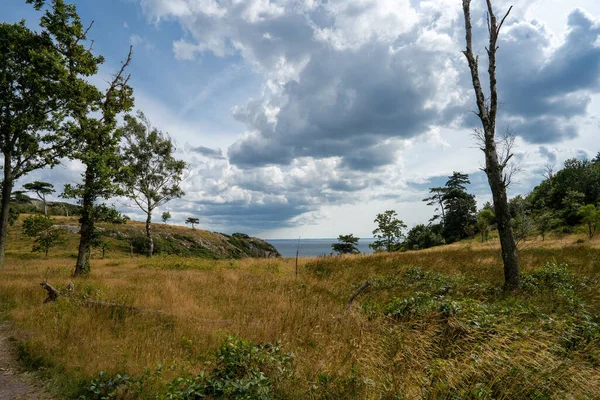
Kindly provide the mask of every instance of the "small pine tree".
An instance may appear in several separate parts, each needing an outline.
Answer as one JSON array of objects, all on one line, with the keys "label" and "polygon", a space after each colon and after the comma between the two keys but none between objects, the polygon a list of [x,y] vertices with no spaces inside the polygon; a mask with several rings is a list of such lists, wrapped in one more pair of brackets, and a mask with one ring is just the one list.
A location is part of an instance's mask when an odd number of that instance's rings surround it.
[{"label": "small pine tree", "polygon": [[194,228],[195,230],[195,225],[198,224],[199,224],[199,219],[194,217],[190,217],[186,219],[185,223],[187,224],[191,224],[193,230]]},{"label": "small pine tree", "polygon": [[165,225],[170,218],[171,220],[171,215],[169,211],[167,211],[162,213],[162,220]]},{"label": "small pine tree", "polygon": [[357,247],[360,238],[356,237],[352,234],[347,235],[339,235],[338,239],[338,243],[331,244],[332,249],[339,254],[356,254],[360,253]]}]

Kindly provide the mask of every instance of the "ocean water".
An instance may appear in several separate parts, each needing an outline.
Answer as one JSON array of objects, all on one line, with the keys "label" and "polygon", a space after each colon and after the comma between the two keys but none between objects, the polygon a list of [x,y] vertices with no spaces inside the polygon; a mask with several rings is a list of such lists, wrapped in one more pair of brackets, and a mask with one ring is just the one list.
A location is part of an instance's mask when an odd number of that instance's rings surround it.
[{"label": "ocean water", "polygon": [[[300,246],[299,257],[313,257],[325,254],[329,255],[333,251],[331,247],[332,243],[337,243],[337,238],[323,238],[319,239],[300,239]],[[298,239],[266,239],[266,241],[275,247],[283,257],[295,257],[296,251],[298,244]],[[363,253],[372,253],[373,251],[367,246],[376,239],[370,238],[361,238],[357,247]]]}]

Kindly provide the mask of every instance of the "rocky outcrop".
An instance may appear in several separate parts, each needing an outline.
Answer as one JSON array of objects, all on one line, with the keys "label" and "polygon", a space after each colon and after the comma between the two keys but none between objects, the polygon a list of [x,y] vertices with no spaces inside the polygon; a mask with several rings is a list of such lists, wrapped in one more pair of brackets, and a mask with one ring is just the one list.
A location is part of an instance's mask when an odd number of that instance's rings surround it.
[{"label": "rocky outcrop", "polygon": [[[233,258],[237,259],[249,257],[258,258],[273,258],[281,256],[275,247],[263,240],[241,233],[236,233],[232,235],[174,226],[155,224],[153,228],[154,250],[155,254],[168,254],[220,259]],[[131,243],[135,252],[144,254],[146,239],[145,233],[142,225],[138,223],[128,223],[123,225],[107,225],[102,232],[103,235]]]}]

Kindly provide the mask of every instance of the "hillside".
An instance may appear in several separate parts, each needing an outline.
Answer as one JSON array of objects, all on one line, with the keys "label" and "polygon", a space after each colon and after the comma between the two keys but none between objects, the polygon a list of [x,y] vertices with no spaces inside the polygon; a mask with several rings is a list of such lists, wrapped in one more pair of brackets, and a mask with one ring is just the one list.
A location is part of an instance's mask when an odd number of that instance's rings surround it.
[{"label": "hillside", "polygon": [[[240,233],[236,233],[232,235],[173,225],[161,224],[152,224],[153,235],[155,244],[155,255],[174,255],[188,257],[197,257],[215,259],[237,259],[246,257],[267,258],[280,257],[278,251],[271,245],[263,240]],[[123,224],[98,223],[97,227],[102,237],[111,244],[108,252],[145,254],[145,223],[129,220]],[[79,226],[77,217],[54,216],[56,225],[66,230],[69,237],[66,245],[51,251],[56,251],[60,252],[66,250],[71,242],[77,241]],[[27,215],[22,215],[19,222],[11,229],[18,234],[22,221]]]},{"label": "hillside", "polygon": [[[46,258],[31,252],[28,240],[11,240],[6,267],[0,271],[0,318],[10,319],[22,365],[35,372],[60,399],[193,399],[198,398],[275,399],[600,399],[600,239],[586,240],[583,235],[555,235],[545,240],[529,239],[520,247],[524,289],[507,297],[502,291],[503,274],[498,242],[495,238],[484,244],[471,240],[421,251],[301,259],[297,277],[293,258],[218,260],[172,256],[131,258],[125,246],[110,251],[104,260],[94,257],[91,277],[71,278],[75,241]],[[43,303],[47,293],[38,286],[42,278],[63,292],[57,302]],[[371,285],[357,296],[347,310],[350,296],[368,280]],[[63,289],[71,281],[75,284],[72,295]],[[131,224],[128,229],[139,230],[142,224]],[[184,228],[164,227],[179,232]]]}]

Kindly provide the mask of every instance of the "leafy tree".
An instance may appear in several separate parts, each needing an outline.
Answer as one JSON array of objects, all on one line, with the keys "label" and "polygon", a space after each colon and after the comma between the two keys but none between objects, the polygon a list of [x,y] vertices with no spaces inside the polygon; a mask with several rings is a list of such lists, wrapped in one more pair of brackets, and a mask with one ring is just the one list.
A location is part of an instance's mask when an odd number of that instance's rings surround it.
[{"label": "leafy tree", "polygon": [[[86,76],[97,74],[99,65],[103,62],[104,58],[94,56],[88,48],[79,49],[80,43],[87,42],[87,31],[83,28],[74,6],[63,6],[63,13],[53,22],[60,25],[65,20],[75,27],[77,40],[67,41],[61,50],[70,55],[73,62],[69,64],[69,74],[68,78],[71,97],[68,109],[68,117],[63,128],[69,138],[69,159],[80,161],[84,168],[82,183],[74,185],[66,185],[62,197],[77,199],[81,207],[80,226],[80,239],[74,276],[90,273],[89,252],[92,241],[96,218],[94,204],[100,199],[107,199],[121,192],[115,178],[119,171],[118,147],[120,142],[120,135],[117,129],[117,118],[121,113],[129,111],[133,106],[133,93],[126,70],[131,60],[131,46],[128,56],[119,70],[108,83],[106,89],[102,91],[90,84]],[[72,67],[83,62],[88,68],[82,73]]]},{"label": "leafy tree", "polygon": [[594,236],[600,223],[600,210],[596,206],[592,204],[587,204],[589,205],[582,206],[577,214],[581,217],[582,222],[587,226],[588,230],[588,238],[592,239]]},{"label": "leafy tree", "polygon": [[545,211],[537,215],[534,220],[538,230],[544,242],[547,232],[548,232],[556,227],[560,224],[560,219],[556,218],[553,212],[549,211]]},{"label": "leafy tree", "polygon": [[112,248],[111,243],[106,240],[105,239],[101,234],[101,232],[95,229],[92,240],[91,247],[100,249],[102,254],[101,259],[105,259],[105,253],[106,251],[111,249]]},{"label": "leafy tree", "polygon": [[172,199],[181,197],[184,193],[180,186],[183,172],[186,166],[185,162],[174,157],[175,147],[170,137],[166,134],[154,128],[142,112],[138,112],[137,118],[129,115],[125,116],[125,125],[122,129],[125,145],[121,154],[125,173],[122,180],[125,194],[135,202],[146,215],[147,256],[151,258],[154,247],[151,229],[152,214],[155,209],[165,204]]},{"label": "leafy tree", "polygon": [[[0,23],[0,150],[3,156],[2,202],[0,206],[0,268],[3,264],[10,207],[10,200],[14,182],[31,171],[58,164],[60,157],[65,155],[67,150],[58,126],[64,119],[65,106],[72,98],[69,88],[68,72],[69,64],[74,72],[79,73],[86,71],[87,64],[81,60],[75,60],[75,55],[85,52],[85,48],[79,43],[78,38],[82,31],[75,21],[69,17],[72,9],[61,0],[55,0],[42,17],[38,30],[29,29],[24,20],[14,24]],[[38,0],[34,1],[36,10],[43,8],[44,1]],[[71,43],[73,52],[63,52],[66,43]]]},{"label": "leafy tree", "polygon": [[23,234],[29,237],[35,238],[35,243],[32,249],[33,252],[44,252],[46,257],[48,256],[48,252],[51,247],[64,243],[63,235],[64,231],[54,226],[54,219],[45,215],[38,214],[26,218],[23,222]]},{"label": "leafy tree", "polygon": [[187,224],[191,224],[193,230],[194,228],[195,230],[195,225],[198,224],[199,224],[199,219],[194,217],[190,217],[186,219],[185,223]]},{"label": "leafy tree", "polygon": [[423,224],[418,224],[411,229],[406,235],[406,239],[403,244],[405,249],[410,250],[415,250],[424,249],[444,244],[444,240],[440,233],[441,233],[441,225],[431,225],[427,226]]},{"label": "leafy tree", "polygon": [[451,243],[462,239],[471,236],[477,223],[476,214],[477,204],[474,196],[470,194],[466,191],[466,185],[470,184],[469,175],[455,172],[449,178],[445,186],[445,192],[443,198],[444,205],[446,209],[446,213],[444,227],[444,238],[447,243]]},{"label": "leafy tree", "polygon": [[164,211],[166,212],[163,212],[161,217],[163,222],[164,223],[166,224],[167,223],[170,218],[171,220],[171,215],[169,211]]},{"label": "leafy tree", "polygon": [[128,218],[120,213],[114,206],[114,205],[109,207],[105,204],[94,205],[94,211],[95,221],[100,222],[104,222],[116,224],[125,224]]},{"label": "leafy tree", "polygon": [[347,235],[338,235],[338,242],[331,245],[332,249],[339,254],[355,254],[360,253],[357,247],[360,238],[356,237],[352,234]]},{"label": "leafy tree", "polygon": [[497,44],[501,28],[511,9],[507,13],[499,22],[494,12],[491,0],[487,0],[488,22],[488,34],[489,42],[487,47],[489,84],[489,95],[484,93],[479,74],[479,57],[474,55],[473,48],[471,14],[470,5],[472,0],[462,0],[465,25],[465,34],[466,48],[463,52],[468,63],[477,106],[477,115],[482,125],[478,132],[481,148],[485,156],[485,171],[492,194],[501,246],[501,251],[504,267],[504,286],[506,290],[515,290],[520,288],[520,273],[517,246],[512,232],[508,207],[507,188],[510,183],[512,173],[509,163],[513,156],[511,148],[514,141],[507,141],[504,150],[498,151],[498,142],[496,136],[496,125],[499,102],[497,86],[496,61],[496,55],[499,47]]},{"label": "leafy tree", "polygon": [[44,215],[48,215],[47,208],[46,196],[51,194],[55,192],[54,187],[51,183],[39,181],[35,181],[30,183],[23,185],[23,188],[31,192],[35,192],[38,197],[42,200],[44,208]]},{"label": "leafy tree", "polygon": [[9,221],[8,221],[10,226],[13,226],[15,222],[17,222],[19,218],[20,213],[13,207],[12,206],[9,210]]},{"label": "leafy tree", "polygon": [[[445,210],[444,197],[448,189],[444,187],[436,187],[434,188],[430,188],[430,197],[423,199],[423,201],[427,201],[427,205],[434,206],[434,216],[430,219],[430,223],[441,218],[441,223],[444,224],[445,220]],[[439,212],[441,214],[435,214]]]},{"label": "leafy tree", "polygon": [[383,213],[378,214],[374,221],[378,227],[373,232],[374,237],[379,239],[368,245],[375,251],[393,251],[397,249],[403,236],[402,230],[407,227],[402,220],[397,219],[397,213],[393,210],[387,210]]},{"label": "leafy tree", "polygon": [[483,208],[479,213],[477,219],[477,225],[479,232],[481,236],[481,241],[483,242],[488,240],[490,228],[493,223],[495,216],[492,210],[488,208]]}]

